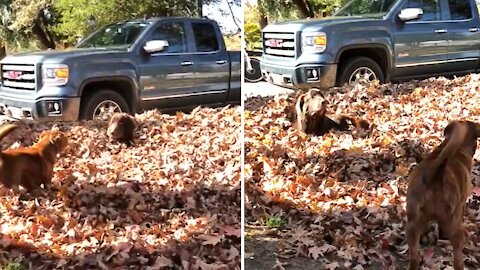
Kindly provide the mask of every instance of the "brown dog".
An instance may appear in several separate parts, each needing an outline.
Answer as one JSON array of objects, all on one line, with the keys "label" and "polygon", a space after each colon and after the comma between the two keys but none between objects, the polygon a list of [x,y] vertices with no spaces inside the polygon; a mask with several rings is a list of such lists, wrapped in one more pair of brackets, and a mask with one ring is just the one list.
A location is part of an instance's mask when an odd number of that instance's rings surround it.
[{"label": "brown dog", "polygon": [[318,90],[312,89],[307,92],[302,94],[297,97],[295,105],[295,127],[299,130],[303,131],[308,134],[312,134],[320,136],[325,134],[333,129],[344,131],[350,130],[353,128],[365,130],[368,130],[370,127],[369,123],[365,120],[343,115],[335,114],[337,115],[331,115],[327,114],[328,103]]},{"label": "brown dog", "polygon": [[137,127],[137,123],[134,117],[126,113],[116,113],[111,117],[107,131],[107,135],[108,135],[111,141],[119,142],[124,143],[128,146],[131,146],[134,141],[134,134]]},{"label": "brown dog", "polygon": [[410,173],[406,199],[407,205],[407,220],[406,237],[410,255],[409,270],[419,269],[421,259],[419,251],[419,242],[421,234],[426,230],[430,223],[434,221],[438,223],[440,231],[449,239],[453,247],[454,270],[464,269],[463,253],[464,239],[463,216],[466,205],[466,199],[473,187],[471,180],[471,175],[473,160],[477,145],[477,139],[480,135],[480,124],[468,121],[452,121],[444,130],[445,140],[424,160]]},{"label": "brown dog", "polygon": [[[0,153],[0,182],[6,187],[18,191],[18,186],[23,186],[29,192],[37,188],[42,184],[46,186],[50,184],[53,176],[53,168],[57,159],[57,155],[68,145],[68,139],[62,132],[56,131],[46,131],[40,135],[39,141],[31,146],[15,149],[9,149],[5,150]],[[0,130],[0,139],[16,128],[16,125],[3,125]]]},{"label": "brown dog", "polygon": [[319,91],[312,89],[307,92],[298,96],[296,101],[295,106],[296,128],[305,132],[309,134],[315,134],[318,128],[317,128],[322,121],[325,116],[327,109],[328,102],[324,98]]}]

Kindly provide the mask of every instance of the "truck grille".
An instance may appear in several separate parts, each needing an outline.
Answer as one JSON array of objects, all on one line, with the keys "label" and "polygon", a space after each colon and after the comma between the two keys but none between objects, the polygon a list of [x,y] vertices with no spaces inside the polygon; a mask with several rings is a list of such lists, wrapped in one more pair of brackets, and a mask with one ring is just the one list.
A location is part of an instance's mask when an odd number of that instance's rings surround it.
[{"label": "truck grille", "polygon": [[1,73],[2,85],[7,88],[14,90],[35,90],[36,84],[35,69],[35,65],[1,64]]},{"label": "truck grille", "polygon": [[265,54],[274,56],[287,57],[295,57],[295,33],[265,33],[263,38],[264,42]]}]

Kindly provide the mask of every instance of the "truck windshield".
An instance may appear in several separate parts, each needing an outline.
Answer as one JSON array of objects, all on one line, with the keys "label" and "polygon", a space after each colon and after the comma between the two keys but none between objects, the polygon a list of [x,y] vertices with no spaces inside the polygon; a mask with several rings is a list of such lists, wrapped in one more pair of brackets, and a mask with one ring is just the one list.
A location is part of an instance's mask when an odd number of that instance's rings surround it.
[{"label": "truck windshield", "polygon": [[107,48],[115,47],[126,48],[133,44],[141,33],[143,32],[150,23],[151,22],[122,22],[108,25],[103,27],[89,36],[79,44],[75,48],[90,48],[94,47]]},{"label": "truck windshield", "polygon": [[396,1],[396,0],[354,0],[348,3],[334,14],[334,16],[355,16],[376,17],[381,17],[385,15],[390,9]]}]

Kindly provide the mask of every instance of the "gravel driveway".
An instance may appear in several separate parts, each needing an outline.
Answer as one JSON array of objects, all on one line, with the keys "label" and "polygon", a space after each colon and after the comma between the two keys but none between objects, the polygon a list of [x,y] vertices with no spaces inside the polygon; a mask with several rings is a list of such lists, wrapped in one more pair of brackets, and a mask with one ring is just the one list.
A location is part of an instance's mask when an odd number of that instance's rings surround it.
[{"label": "gravel driveway", "polygon": [[256,96],[266,97],[269,96],[277,96],[277,95],[293,93],[295,91],[294,90],[277,86],[269,83],[267,82],[261,81],[263,82],[253,83],[244,83],[242,86],[242,93],[245,98],[245,99]]}]

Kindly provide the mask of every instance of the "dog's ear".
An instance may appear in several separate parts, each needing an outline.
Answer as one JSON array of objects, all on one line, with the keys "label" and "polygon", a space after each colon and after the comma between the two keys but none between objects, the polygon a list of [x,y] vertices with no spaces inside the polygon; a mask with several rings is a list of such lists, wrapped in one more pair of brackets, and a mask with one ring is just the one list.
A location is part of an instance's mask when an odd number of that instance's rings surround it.
[{"label": "dog's ear", "polygon": [[38,137],[40,141],[41,140],[45,138],[45,137],[49,135],[49,131],[47,130],[45,130],[41,132]]},{"label": "dog's ear", "polygon": [[474,129],[475,137],[478,138],[480,137],[480,123],[472,122],[470,122],[470,125],[472,128],[473,131]]},{"label": "dog's ear", "polygon": [[453,121],[449,123],[445,128],[443,134],[444,132],[444,136],[447,140],[452,135],[455,128],[458,123],[457,121]]}]

